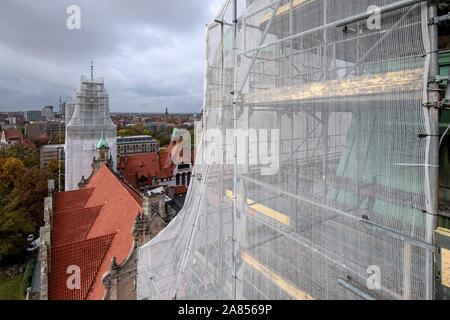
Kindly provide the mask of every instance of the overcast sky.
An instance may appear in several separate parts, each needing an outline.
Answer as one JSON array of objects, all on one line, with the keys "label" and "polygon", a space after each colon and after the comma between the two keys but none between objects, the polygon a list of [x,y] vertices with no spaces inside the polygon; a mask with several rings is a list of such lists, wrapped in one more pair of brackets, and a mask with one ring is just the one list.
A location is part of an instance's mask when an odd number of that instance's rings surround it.
[{"label": "overcast sky", "polygon": [[[212,20],[223,0],[70,0],[0,0],[0,111],[8,111],[40,109],[44,105],[57,105],[59,96],[65,97],[72,96],[79,83],[80,75],[89,75],[90,61],[94,60],[96,76],[105,78],[106,87],[110,97],[110,108],[112,112],[163,112],[167,106],[171,112],[198,112],[202,106],[204,58],[204,29],[206,24]],[[78,5],[81,9],[81,30],[68,30],[65,24],[70,15],[65,12],[69,5]]]}]

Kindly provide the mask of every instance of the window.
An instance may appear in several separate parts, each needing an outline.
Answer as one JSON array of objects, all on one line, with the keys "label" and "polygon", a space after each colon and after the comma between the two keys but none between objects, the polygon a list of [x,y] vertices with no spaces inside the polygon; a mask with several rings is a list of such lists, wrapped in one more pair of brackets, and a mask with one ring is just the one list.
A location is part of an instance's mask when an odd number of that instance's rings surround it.
[{"label": "window", "polygon": [[150,209],[152,216],[156,214],[159,214],[159,204],[158,202],[154,202],[153,204],[152,202]]}]

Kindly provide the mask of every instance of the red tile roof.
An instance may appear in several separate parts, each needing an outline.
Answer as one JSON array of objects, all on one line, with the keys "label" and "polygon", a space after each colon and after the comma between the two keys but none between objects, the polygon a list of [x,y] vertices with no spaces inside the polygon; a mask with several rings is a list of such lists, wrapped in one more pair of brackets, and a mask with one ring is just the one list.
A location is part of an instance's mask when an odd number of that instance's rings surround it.
[{"label": "red tile roof", "polygon": [[20,129],[12,128],[5,130],[5,136],[8,143],[11,140],[17,140],[21,141],[23,138],[23,137],[22,133]]},{"label": "red tile roof", "polygon": [[134,188],[139,189],[138,181],[143,180],[148,184],[151,185],[153,177],[160,179],[167,179],[172,177],[175,166],[168,162],[169,157],[167,152],[163,152],[159,153],[155,152],[153,153],[130,155],[121,157],[119,165],[122,175],[128,183],[130,183]]},{"label": "red tile roof", "polygon": [[186,186],[176,186],[175,189],[175,195],[178,195],[187,193],[188,189]]},{"label": "red tile roof", "polygon": [[97,206],[97,207],[60,212],[55,213],[53,217],[53,221],[52,246],[56,246],[85,240],[89,232],[102,207],[103,206]]},{"label": "red tile roof", "polygon": [[[50,291],[55,290],[55,293],[50,292],[50,297],[55,300],[64,299],[76,299],[101,300],[104,296],[103,277],[108,271],[112,258],[116,257],[118,265],[122,263],[127,259],[133,248],[133,242],[132,231],[137,213],[142,213],[142,200],[139,194],[129,186],[124,183],[107,167],[103,166],[91,179],[86,189],[55,194],[55,209],[52,233],[52,251],[50,275],[51,282],[56,284],[50,287]],[[85,266],[79,265],[82,269],[82,278],[88,289],[83,288],[76,294],[67,289],[62,281],[70,276],[66,274],[66,265],[76,265],[83,262]],[[83,259],[93,260],[88,265]],[[64,261],[64,263],[54,260],[56,259]],[[91,249],[92,253],[84,252]],[[53,255],[54,249],[57,256]],[[92,239],[103,239],[94,241]]]},{"label": "red tile roof", "polygon": [[[177,166],[172,161],[171,155],[177,147],[181,158],[183,155],[183,150],[180,144],[176,142],[171,142],[165,151],[151,153],[141,154],[122,156],[119,161],[119,168],[124,179],[137,190],[139,187],[139,181],[143,180],[146,184],[151,185],[153,177],[157,177],[159,179],[168,179],[173,177],[173,173]],[[194,159],[194,149],[192,149],[192,164]]]},{"label": "red tile roof", "polygon": [[130,183],[134,188],[138,189],[138,181],[144,179],[146,183],[151,184],[153,177],[160,177],[159,155],[155,152],[156,153],[151,153],[132,155],[121,157],[119,165],[120,170],[122,175],[128,183]]},{"label": "red tile roof", "polygon": [[36,145],[30,140],[26,138],[25,138],[20,141],[21,146],[28,149],[33,150],[33,151],[37,149]]},{"label": "red tile roof", "polygon": [[92,189],[88,189],[74,190],[75,191],[56,193],[55,195],[54,208],[54,212],[63,211],[75,210],[84,208],[88,200],[92,194],[94,189],[90,188]]},{"label": "red tile roof", "polygon": [[[114,238],[114,234],[110,234],[99,237],[85,240],[60,246],[52,247],[51,252],[51,265],[49,283],[49,300],[85,300],[89,296],[100,267],[102,264]],[[69,289],[67,285],[68,279],[73,272],[68,274],[70,266],[76,266],[80,268],[80,289]]]}]

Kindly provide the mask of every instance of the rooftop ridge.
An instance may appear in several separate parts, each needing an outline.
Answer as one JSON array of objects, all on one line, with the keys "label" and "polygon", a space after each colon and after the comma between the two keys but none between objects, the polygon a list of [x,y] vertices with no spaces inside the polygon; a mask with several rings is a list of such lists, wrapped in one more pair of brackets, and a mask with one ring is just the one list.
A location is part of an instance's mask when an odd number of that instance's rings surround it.
[{"label": "rooftop ridge", "polygon": [[56,211],[53,213],[58,215],[71,213],[79,211],[88,210],[92,209],[101,208],[104,206],[102,205],[97,205],[99,206],[86,207],[78,209],[73,209],[60,211]]},{"label": "rooftop ridge", "polygon": [[[96,273],[92,280],[88,290],[86,292],[84,296],[84,301],[89,296],[92,286],[94,285],[100,272],[101,266],[102,265],[104,260],[108,253],[111,249],[111,245],[115,238],[115,237],[119,232],[119,230],[115,232],[101,237],[95,238],[93,239],[99,239],[97,238],[105,239],[110,237],[109,242],[107,248],[104,252],[103,257],[102,255],[101,260],[100,267],[98,268]],[[103,277],[103,275],[100,276]]]},{"label": "rooftop ridge", "polygon": [[68,191],[63,191],[55,193],[57,194],[61,194],[59,193],[63,194],[74,193],[82,191],[94,190],[96,188],[82,188],[84,189],[79,189]]},{"label": "rooftop ridge", "polygon": [[98,240],[99,239],[103,239],[107,237],[114,236],[120,231],[118,229],[117,231],[104,235],[96,237],[90,238],[86,238],[82,240],[77,241],[68,243],[61,245],[52,247],[55,249],[58,248],[62,248],[73,245],[78,244],[85,242]]},{"label": "rooftop ridge", "polygon": [[[123,181],[118,177],[116,173],[113,172],[110,168],[105,165],[103,165],[103,167],[99,170],[102,170],[104,166],[106,170],[115,178],[114,180],[128,193],[133,193],[141,198],[143,198],[142,197],[138,191],[134,189],[134,188]],[[142,207],[142,203],[140,203],[132,196],[133,199],[136,204],[140,207]]]}]

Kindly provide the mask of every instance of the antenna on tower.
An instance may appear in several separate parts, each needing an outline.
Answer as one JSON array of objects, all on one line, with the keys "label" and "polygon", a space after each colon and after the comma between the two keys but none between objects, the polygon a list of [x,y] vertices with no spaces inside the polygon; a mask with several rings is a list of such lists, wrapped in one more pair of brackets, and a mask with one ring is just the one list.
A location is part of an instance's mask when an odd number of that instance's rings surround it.
[{"label": "antenna on tower", "polygon": [[94,64],[92,60],[91,61],[91,79],[93,82],[94,78]]}]

